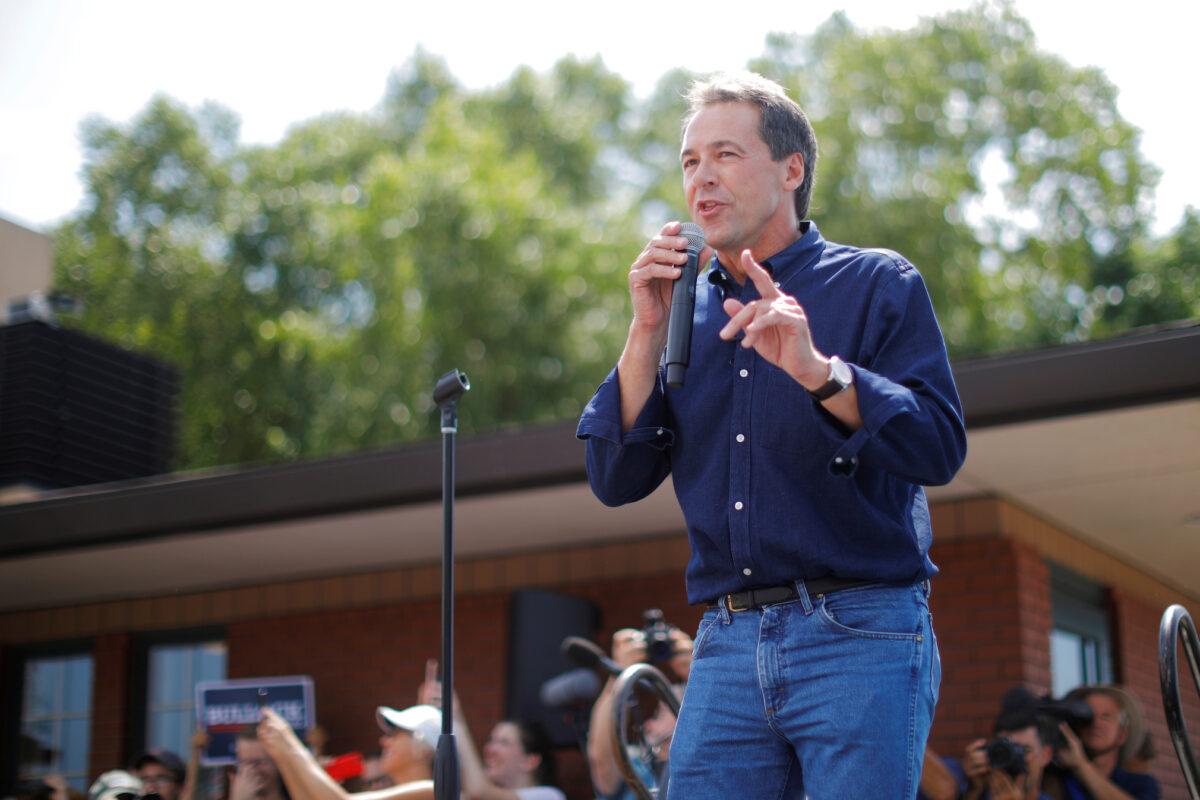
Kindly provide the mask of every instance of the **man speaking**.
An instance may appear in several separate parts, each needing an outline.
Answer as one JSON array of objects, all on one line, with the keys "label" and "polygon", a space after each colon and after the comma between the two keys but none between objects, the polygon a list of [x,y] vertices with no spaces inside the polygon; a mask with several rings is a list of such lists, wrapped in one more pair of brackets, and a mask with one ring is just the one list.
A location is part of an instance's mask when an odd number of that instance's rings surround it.
[{"label": "man speaking", "polygon": [[695,637],[694,662],[672,748],[671,800],[909,798],[915,795],[940,680],[940,663],[928,613],[930,522],[923,486],[949,482],[965,458],[965,428],[944,345],[924,283],[915,268],[897,253],[828,243],[807,216],[814,179],[816,141],[806,116],[779,86],[757,75],[720,75],[692,86],[681,151],[684,190],[690,215],[706,237],[700,263],[712,263],[697,281],[690,358],[681,387],[666,387],[662,365],[673,284],[688,258],[678,222],[667,223],[633,262],[629,276],[633,312],[625,351],[582,415],[577,435],[587,440],[587,465],[593,492],[608,506],[632,502],[648,495],[670,474],[686,520],[691,548],[686,580],[689,602],[708,605]]}]

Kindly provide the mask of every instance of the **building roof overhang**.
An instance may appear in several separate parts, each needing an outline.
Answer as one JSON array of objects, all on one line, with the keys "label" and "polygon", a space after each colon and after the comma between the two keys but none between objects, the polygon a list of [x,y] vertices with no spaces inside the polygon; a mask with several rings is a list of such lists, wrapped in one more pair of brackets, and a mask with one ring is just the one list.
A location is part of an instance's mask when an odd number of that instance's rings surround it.
[{"label": "building roof overhang", "polygon": [[[434,441],[289,464],[186,473],[47,493],[31,501],[0,506],[0,604],[0,609],[48,605],[113,595],[112,581],[101,584],[87,578],[104,564],[119,565],[124,558],[159,565],[122,584],[121,592],[136,594],[223,585],[437,559],[440,552],[441,442]],[[1188,323],[1109,339],[955,363],[954,370],[970,433],[968,462],[952,484],[930,491],[931,500],[991,494],[1007,498],[1182,587],[1190,586],[1200,566],[1193,517],[1200,509],[1200,324]],[[460,553],[479,554],[677,531],[683,526],[669,484],[639,505],[606,510],[590,497],[583,465],[583,447],[569,422],[460,438],[456,447]],[[190,570],[164,566],[184,558]]]}]

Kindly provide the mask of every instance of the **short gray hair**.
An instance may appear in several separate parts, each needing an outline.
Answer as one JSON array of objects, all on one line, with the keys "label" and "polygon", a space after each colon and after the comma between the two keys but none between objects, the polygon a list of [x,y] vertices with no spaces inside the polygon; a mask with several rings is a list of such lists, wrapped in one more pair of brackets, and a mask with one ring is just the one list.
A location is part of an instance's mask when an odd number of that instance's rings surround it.
[{"label": "short gray hair", "polygon": [[799,105],[789,97],[779,84],[755,73],[738,73],[719,73],[708,78],[693,82],[685,96],[688,103],[688,111],[683,122],[684,129],[699,111],[709,106],[722,103],[743,102],[755,105],[760,111],[759,135],[768,146],[773,160],[779,161],[799,152],[804,161],[804,177],[794,193],[794,203],[798,221],[807,218],[815,177],[817,154],[817,144],[815,134],[807,117]]}]

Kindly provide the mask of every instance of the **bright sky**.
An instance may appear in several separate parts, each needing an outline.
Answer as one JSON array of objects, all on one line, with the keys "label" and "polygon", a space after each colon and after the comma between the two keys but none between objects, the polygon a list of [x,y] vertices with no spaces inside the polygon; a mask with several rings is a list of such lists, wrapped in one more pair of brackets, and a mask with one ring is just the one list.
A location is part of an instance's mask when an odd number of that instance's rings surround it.
[{"label": "bright sky", "polygon": [[[663,72],[680,66],[702,72],[740,68],[762,52],[765,34],[772,30],[807,33],[839,8],[862,27],[909,27],[921,16],[970,5],[962,0],[807,0],[783,4],[777,0],[697,0],[681,5],[629,0],[589,3],[512,0],[507,2],[400,0],[373,3],[351,0],[319,5],[271,0],[144,1],[0,0],[0,216],[40,228],[72,212],[81,202],[79,121],[91,112],[124,122],[141,109],[155,92],[163,92],[190,105],[213,99],[241,116],[243,142],[276,142],[291,124],[334,109],[368,110],[381,99],[389,72],[404,63],[418,45],[446,59],[455,78],[473,88],[500,83],[521,63],[544,71],[565,54],[601,55],[608,67],[632,82],[639,95],[646,95]],[[1186,204],[1200,206],[1200,163],[1194,133],[1200,129],[1200,104],[1192,98],[1200,4],[1175,0],[1142,0],[1134,8],[1118,3],[1017,0],[1014,5],[1032,24],[1041,46],[1074,64],[1100,66],[1120,89],[1119,110],[1144,131],[1143,152],[1164,171],[1156,197],[1158,234],[1176,226]]]}]

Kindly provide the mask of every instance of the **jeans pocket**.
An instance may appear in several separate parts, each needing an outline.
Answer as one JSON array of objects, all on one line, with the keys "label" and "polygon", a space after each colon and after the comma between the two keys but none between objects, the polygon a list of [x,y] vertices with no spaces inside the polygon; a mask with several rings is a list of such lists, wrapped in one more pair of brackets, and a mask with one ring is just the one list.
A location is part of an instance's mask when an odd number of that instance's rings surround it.
[{"label": "jeans pocket", "polygon": [[701,619],[694,638],[692,660],[698,660],[701,656],[703,646],[712,630],[716,627],[715,623],[719,622],[719,616],[720,612],[716,610],[708,611]]},{"label": "jeans pocket", "polygon": [[828,626],[841,633],[859,638],[921,641],[927,610],[923,601],[919,602],[913,588],[886,587],[880,588],[869,587],[861,589],[850,589],[824,596],[817,608],[819,616]]}]

